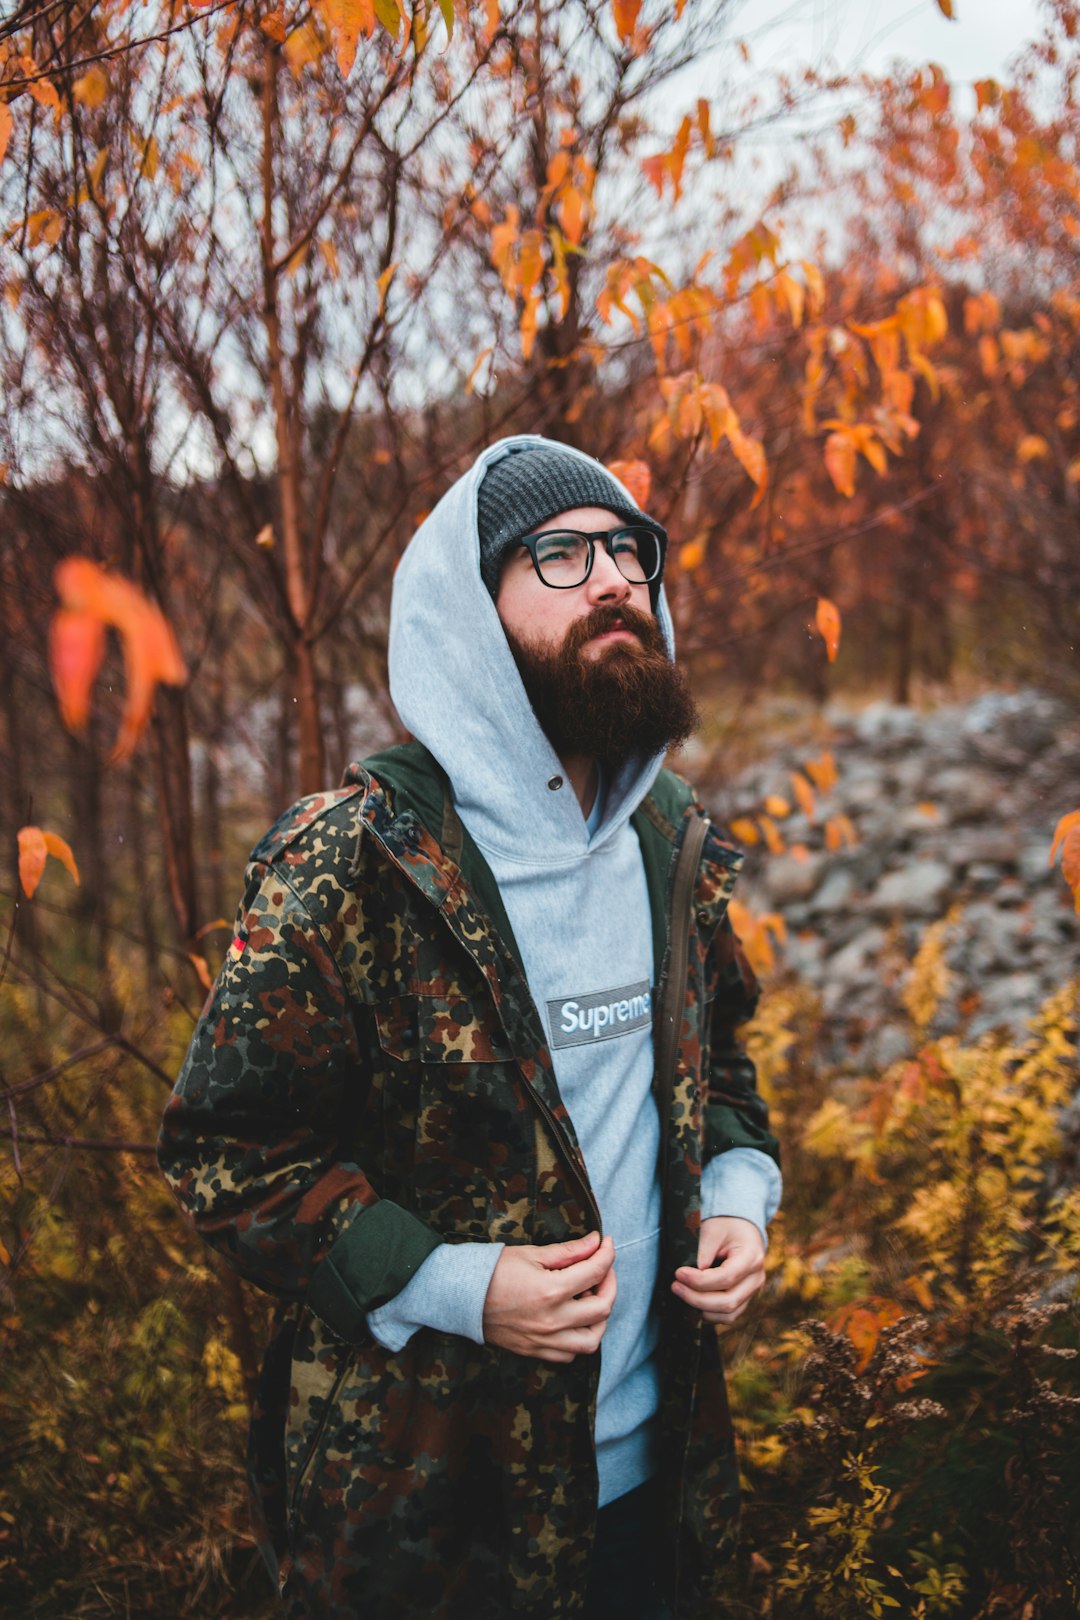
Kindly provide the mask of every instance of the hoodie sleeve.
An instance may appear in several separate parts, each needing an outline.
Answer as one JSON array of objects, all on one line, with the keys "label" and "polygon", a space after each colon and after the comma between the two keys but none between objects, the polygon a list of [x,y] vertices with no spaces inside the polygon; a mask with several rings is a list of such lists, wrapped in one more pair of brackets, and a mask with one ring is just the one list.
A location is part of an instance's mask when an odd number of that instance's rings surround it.
[{"label": "hoodie sleeve", "polygon": [[402,1292],[386,1304],[368,1314],[366,1325],[377,1342],[388,1350],[399,1352],[420,1327],[462,1336],[477,1344],[484,1344],[483,1310],[492,1275],[505,1244],[485,1243],[443,1244],[431,1253]]},{"label": "hoodie sleeve", "polygon": [[280,1298],[306,1300],[337,1336],[354,1343],[367,1336],[366,1314],[398,1295],[441,1242],[433,1230],[411,1212],[379,1196],[363,1163],[340,1150],[361,1136],[352,1126],[364,1101],[364,1062],[344,982],[326,940],[280,868],[256,861],[250,868],[235,939],[201,1015],[164,1118],[158,1148],[159,1163],[177,1199],[201,1235],[247,1279]]}]

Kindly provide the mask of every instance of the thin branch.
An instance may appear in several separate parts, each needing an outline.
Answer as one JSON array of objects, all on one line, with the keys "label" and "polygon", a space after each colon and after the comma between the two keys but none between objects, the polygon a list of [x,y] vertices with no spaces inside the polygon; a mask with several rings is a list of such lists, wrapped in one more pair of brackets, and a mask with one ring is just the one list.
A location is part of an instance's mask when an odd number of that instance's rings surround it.
[{"label": "thin branch", "polygon": [[[56,1146],[71,1149],[156,1154],[156,1144],[141,1143],[109,1138],[85,1138],[47,1133],[24,1133],[19,1133],[19,1140],[26,1144]],[[14,1136],[13,1131],[0,1131],[2,1135]]]}]

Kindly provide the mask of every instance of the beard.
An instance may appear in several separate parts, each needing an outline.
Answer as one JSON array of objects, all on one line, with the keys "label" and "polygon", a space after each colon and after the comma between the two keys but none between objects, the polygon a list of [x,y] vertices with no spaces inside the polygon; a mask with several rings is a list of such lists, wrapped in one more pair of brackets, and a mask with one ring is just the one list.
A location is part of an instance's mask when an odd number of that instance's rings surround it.
[{"label": "beard", "polygon": [[[649,756],[682,745],[696,727],[698,716],[685,675],[671,663],[660,626],[654,617],[631,607],[602,606],[571,625],[560,646],[526,644],[506,630],[507,639],[536,717],[560,759],[576,756],[592,757],[608,774],[614,774],[633,755]],[[595,658],[586,657],[582,650],[593,637],[621,626],[633,632],[640,644],[619,640],[600,650]]]}]

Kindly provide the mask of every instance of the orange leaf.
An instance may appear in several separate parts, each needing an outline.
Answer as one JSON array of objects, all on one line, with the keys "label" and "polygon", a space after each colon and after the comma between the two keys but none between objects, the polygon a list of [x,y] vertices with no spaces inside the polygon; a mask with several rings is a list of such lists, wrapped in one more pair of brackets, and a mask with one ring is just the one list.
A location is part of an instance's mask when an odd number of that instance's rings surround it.
[{"label": "orange leaf", "polygon": [[758,816],[759,825],[766,844],[771,853],[778,854],[784,851],[784,842],[772,818],[766,814]]},{"label": "orange leaf", "polygon": [[1033,460],[1045,458],[1050,454],[1050,448],[1045,438],[1040,435],[1030,434],[1022,437],[1017,446],[1016,455],[1021,464],[1025,464]]},{"label": "orange leaf", "polygon": [[701,567],[705,558],[705,545],[701,539],[695,538],[685,543],[678,552],[680,567],[689,572]]},{"label": "orange leaf", "polygon": [[865,1301],[857,1301],[841,1307],[828,1322],[834,1332],[844,1332],[857,1354],[856,1370],[861,1373],[870,1361],[883,1329],[895,1322],[904,1314],[902,1308],[895,1302],[872,1297]]},{"label": "orange leaf", "polygon": [[790,778],[794,794],[804,814],[808,820],[813,820],[816,812],[816,801],[812,788],[803,775],[798,772],[790,772]]},{"label": "orange leaf", "polygon": [[194,968],[200,983],[205,990],[210,991],[214,986],[206,959],[201,954],[188,952],[188,958]]},{"label": "orange leaf", "polygon": [[1080,913],[1080,826],[1074,826],[1067,832],[1062,845],[1062,873],[1074,896],[1077,912]]},{"label": "orange leaf", "polygon": [[816,760],[807,760],[804,765],[804,769],[821,792],[827,794],[837,781],[837,773],[834,756],[830,751],[826,751]]},{"label": "orange leaf", "polygon": [[630,45],[633,41],[642,0],[612,0],[613,13],[619,36],[624,44]]},{"label": "orange leaf", "polygon": [[647,510],[651,487],[651,471],[649,466],[644,460],[617,460],[608,464],[608,471],[626,487],[636,505],[643,511]]},{"label": "orange leaf", "polygon": [[856,459],[856,446],[848,431],[832,432],[826,441],[824,455],[826,468],[833,483],[838,492],[848,497],[853,496]]},{"label": "orange leaf", "polygon": [[944,16],[950,20],[955,20],[955,14],[953,0],[936,0],[939,9]]},{"label": "orange leaf", "polygon": [[284,12],[280,5],[271,11],[263,14],[259,20],[259,27],[266,35],[276,43],[283,44],[287,36]]},{"label": "orange leaf", "polygon": [[838,652],[841,630],[841,620],[839,610],[829,598],[819,597],[817,604],[815,619],[816,626],[825,643],[829,662],[834,661]]},{"label": "orange leaf", "polygon": [[53,616],[49,637],[49,664],[63,722],[70,731],[80,731],[88,720],[91,692],[105,654],[105,627],[101,620],[86,613],[61,610]]},{"label": "orange leaf", "polygon": [[937,819],[939,815],[938,807],[931,801],[921,801],[915,806],[918,811],[929,818]]},{"label": "orange leaf", "polygon": [[791,805],[787,800],[776,794],[769,794],[764,801],[764,807],[770,816],[781,820],[791,814]]},{"label": "orange leaf", "polygon": [[44,872],[47,856],[51,854],[62,862],[69,872],[75,883],[79,885],[79,876],[76,864],[69,845],[56,834],[43,831],[35,826],[28,826],[19,830],[18,837],[19,859],[19,878],[27,898],[32,898]]},{"label": "orange leaf", "polygon": [[730,822],[729,829],[733,836],[741,843],[753,845],[759,843],[760,835],[756,823],[748,817],[737,817]]},{"label": "orange leaf", "polygon": [[18,837],[20,882],[27,897],[32,898],[43,873],[47,857],[47,849],[43,833],[37,827],[28,826],[19,830]]},{"label": "orange leaf", "polygon": [[334,41],[337,64],[343,78],[347,78],[355,61],[360,34],[370,37],[374,32],[376,24],[374,0],[321,0],[320,10],[329,26]]},{"label": "orange leaf", "polygon": [[473,393],[478,375],[485,362],[491,355],[493,351],[492,346],[487,346],[479,354],[466,381],[464,392],[468,395]]},{"label": "orange leaf", "polygon": [[76,885],[80,884],[78,869],[71,849],[67,842],[58,835],[47,831],[43,834],[46,850],[63,864],[68,871]]},{"label": "orange leaf", "polygon": [[[106,572],[90,559],[71,556],[58,564],[53,578],[66,615],[96,621],[99,626],[111,625],[120,632],[127,683],[126,701],[113,759],[128,758],[148,721],[157,684],[180,685],[187,676],[175,637],[161,610],[130,581]],[[86,702],[93,675],[87,679],[88,661],[78,673],[85,687]],[[82,626],[79,633],[84,639],[93,654],[95,634]],[[70,622],[65,628],[62,614],[55,616],[61,620],[60,642],[72,637]],[[69,696],[58,683],[58,696],[65,719]],[[84,690],[76,685],[74,713]],[[53,662],[54,683],[58,682],[58,661]]]},{"label": "orange leaf", "polygon": [[0,163],[2,163],[11,134],[13,122],[12,115],[8,106],[0,102]]},{"label": "orange leaf", "polygon": [[1056,826],[1049,855],[1049,865],[1054,864],[1059,846],[1072,829],[1080,826],[1080,809],[1067,814],[1060,818]]}]

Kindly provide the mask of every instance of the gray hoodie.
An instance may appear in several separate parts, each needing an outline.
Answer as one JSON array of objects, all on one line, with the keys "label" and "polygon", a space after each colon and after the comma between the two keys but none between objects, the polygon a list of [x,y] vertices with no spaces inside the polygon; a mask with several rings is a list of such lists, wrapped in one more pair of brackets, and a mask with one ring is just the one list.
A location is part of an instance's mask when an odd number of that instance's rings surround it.
[{"label": "gray hoodie", "polygon": [[[390,691],[403,722],[432,753],[450,778],[456,810],[492,869],[522,955],[527,980],[548,1036],[558,1084],[580,1142],[606,1232],[615,1239],[617,1300],[602,1345],[596,1432],[600,1506],[642,1483],[655,1469],[653,1423],[657,1405],[656,1326],[652,1309],[659,1254],[658,1116],[651,1092],[653,1065],[651,999],[660,965],[653,960],[649,907],[639,846],[629,819],[661,769],[662,756],[634,758],[607,782],[588,821],[580,807],[560,765],[529,704],[495,608],[478,572],[477,490],[486,468],[511,448],[549,443],[536,436],[522,436],[493,444],[447,493],[411,540],[395,578],[389,647]],[[396,1350],[421,1326],[463,1334],[481,1344],[483,1302],[502,1244],[446,1244],[431,1255],[403,1292],[367,1318],[375,1338]],[[710,1162],[702,1182],[702,1215],[740,1215],[764,1229],[779,1203],[780,1174],[770,1157],[751,1149],[734,1149]],[[662,591],[656,611],[670,650],[674,648],[670,615]]]}]

